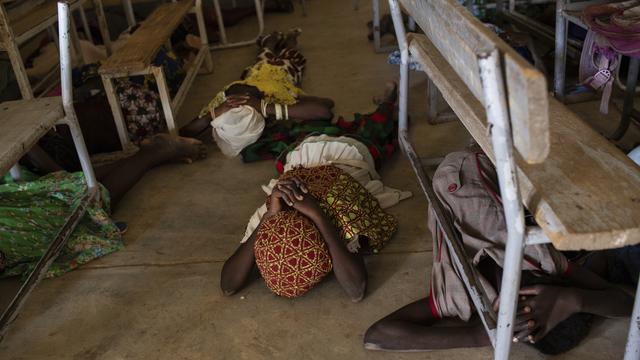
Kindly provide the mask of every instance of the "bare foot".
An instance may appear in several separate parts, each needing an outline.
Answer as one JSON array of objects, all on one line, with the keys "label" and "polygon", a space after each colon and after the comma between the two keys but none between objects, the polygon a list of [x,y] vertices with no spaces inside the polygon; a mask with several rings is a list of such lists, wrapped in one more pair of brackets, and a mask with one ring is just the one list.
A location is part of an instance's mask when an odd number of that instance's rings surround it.
[{"label": "bare foot", "polygon": [[397,100],[398,92],[398,84],[394,81],[389,81],[385,83],[385,90],[382,96],[373,96],[373,102],[375,105],[379,105],[383,103],[390,103],[395,104]]},{"label": "bare foot", "polygon": [[141,151],[153,151],[157,154],[161,154],[164,161],[182,161],[187,163],[191,163],[196,160],[202,159],[207,156],[207,150],[205,145],[199,140],[191,138],[176,136],[172,136],[168,134],[158,134],[150,138],[144,140],[141,144]]}]

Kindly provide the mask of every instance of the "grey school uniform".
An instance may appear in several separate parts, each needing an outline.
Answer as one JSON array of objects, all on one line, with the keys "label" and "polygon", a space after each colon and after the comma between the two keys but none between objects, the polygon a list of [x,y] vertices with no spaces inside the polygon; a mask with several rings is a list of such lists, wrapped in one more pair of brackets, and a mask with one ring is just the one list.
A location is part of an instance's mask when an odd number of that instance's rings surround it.
[{"label": "grey school uniform", "polygon": [[[434,191],[454,223],[456,229],[460,234],[467,254],[475,265],[488,256],[501,266],[504,261],[504,248],[507,237],[506,225],[500,198],[496,172],[488,157],[480,152],[462,151],[449,154],[439,166],[433,178]],[[430,302],[432,311],[436,317],[458,317],[467,321],[475,310],[462,282],[454,267],[441,230],[434,219],[433,210],[429,208],[429,226],[434,240],[433,265],[431,277]],[[567,259],[550,244],[526,246],[522,270],[537,270],[552,275],[565,273],[568,266]],[[488,281],[480,275],[480,282],[492,302],[497,296],[496,291]]]}]

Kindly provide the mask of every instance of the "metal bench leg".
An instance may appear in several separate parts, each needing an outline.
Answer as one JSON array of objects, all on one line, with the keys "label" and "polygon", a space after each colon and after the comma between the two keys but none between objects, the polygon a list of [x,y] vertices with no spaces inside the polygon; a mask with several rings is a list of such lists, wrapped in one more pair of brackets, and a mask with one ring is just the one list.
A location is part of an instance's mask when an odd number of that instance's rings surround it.
[{"label": "metal bench leg", "polygon": [[131,142],[129,138],[126,124],[119,100],[113,83],[113,79],[109,77],[103,75],[102,80],[106,95],[110,105],[114,119],[115,124],[117,129],[122,148],[124,150],[132,146]]},{"label": "metal bench leg", "polygon": [[478,55],[478,62],[480,69],[480,75],[484,92],[488,120],[490,124],[491,136],[500,188],[500,192],[502,197],[508,236],[506,245],[498,319],[497,335],[495,346],[495,359],[508,359],[512,338],[514,321],[521,274],[521,266],[525,243],[524,213],[517,180],[517,170],[514,157],[513,142],[506,101],[506,96],[498,50]]},{"label": "metal bench leg", "polygon": [[307,0],[300,0],[300,2],[302,10],[303,16],[307,16],[306,1]]},{"label": "metal bench leg", "polygon": [[82,24],[84,31],[88,41],[89,41],[94,44],[94,41],[88,21],[84,7],[85,6],[80,6],[79,11]]},{"label": "metal bench leg", "polygon": [[23,99],[33,99],[34,97],[32,88],[27,75],[23,60],[21,56],[19,48],[15,40],[12,29],[8,25],[8,16],[4,8],[4,6],[0,5],[0,21],[0,34],[4,34],[0,38],[0,42],[4,42],[4,47],[7,52],[21,92]]},{"label": "metal bench leg", "polygon": [[627,79],[625,96],[622,114],[620,124],[611,137],[611,140],[618,141],[624,136],[628,129],[632,115],[634,103],[635,92],[638,81],[638,77],[640,70],[640,59],[636,58],[630,58]]},{"label": "metal bench leg", "polygon": [[63,106],[65,113],[65,118],[61,121],[68,125],[78,154],[83,172],[89,189],[94,191],[97,187],[97,183],[94,172],[82,133],[78,122],[73,104],[73,90],[72,79],[71,44],[74,31],[73,20],[69,10],[69,5],[65,3],[58,3],[58,8],[59,14],[60,56],[61,89]]},{"label": "metal bench leg", "polygon": [[136,21],[134,12],[131,0],[124,0],[122,1],[124,10],[128,25],[132,27],[136,25]]},{"label": "metal bench leg", "polygon": [[373,16],[373,25],[374,45],[375,51],[378,52],[392,51],[395,47],[393,46],[382,47],[381,43],[380,20],[380,0],[372,0]]},{"label": "metal bench leg", "polygon": [[73,15],[71,15],[70,25],[71,24],[70,30],[71,40],[73,44],[72,48],[72,52],[75,56],[75,58],[80,66],[85,64],[83,54],[81,48],[79,35],[77,31],[77,27]]},{"label": "metal bench leg", "polygon": [[177,135],[177,131],[175,123],[174,115],[170,93],[164,74],[163,67],[152,67],[152,72],[155,78],[158,89],[167,126],[169,133],[173,135]]},{"label": "metal bench leg", "polygon": [[567,49],[567,40],[568,36],[567,29],[568,28],[567,19],[562,15],[565,7],[565,0],[557,0],[556,7],[556,18],[555,41],[554,87],[554,96],[563,102],[565,94],[566,61]]},{"label": "metal bench leg", "polygon": [[10,170],[10,174],[13,180],[16,181],[20,181],[22,177],[20,166],[16,164]]},{"label": "metal bench leg", "polygon": [[101,0],[93,0],[94,10],[95,10],[99,28],[107,53],[110,56],[112,53],[112,44],[104,11],[103,5]]},{"label": "metal bench leg", "polygon": [[630,321],[630,326],[624,359],[625,360],[640,360],[640,282],[637,288],[635,299],[635,303]]},{"label": "metal bench leg", "polygon": [[199,30],[199,34],[201,41],[201,45],[205,52],[205,65],[208,72],[213,72],[213,63],[211,54],[211,50],[209,48],[209,44],[205,21],[203,13],[202,0],[196,0],[195,9],[198,26]]}]

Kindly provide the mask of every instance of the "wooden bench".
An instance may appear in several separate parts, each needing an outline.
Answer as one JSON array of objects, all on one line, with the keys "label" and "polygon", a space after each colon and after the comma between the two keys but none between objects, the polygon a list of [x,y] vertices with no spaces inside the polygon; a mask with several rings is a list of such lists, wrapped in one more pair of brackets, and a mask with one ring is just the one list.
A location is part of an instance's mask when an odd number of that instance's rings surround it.
[{"label": "wooden bench", "polygon": [[[169,133],[176,134],[175,114],[181,106],[190,87],[202,64],[206,60],[207,69],[211,72],[212,64],[202,11],[201,0],[180,0],[160,5],[141,25],[127,41],[125,45],[119,49],[104,62],[99,70],[114,117],[123,148],[131,146],[120,104],[113,85],[113,78],[151,74],[155,77]],[[190,11],[195,11],[198,23],[201,41],[201,47],[178,92],[172,101],[162,67],[154,65],[153,61],[161,47],[169,40],[173,32]]]},{"label": "wooden bench", "polygon": [[[560,250],[607,249],[640,243],[640,168],[567,108],[549,95],[544,76],[454,0],[399,0],[408,14],[415,19],[426,35],[406,34],[401,19],[398,0],[389,0],[402,54],[400,89],[400,142],[417,174],[424,192],[433,206],[437,221],[441,224],[460,274],[496,348],[496,358],[507,359],[511,342],[513,320],[519,285],[523,245],[550,242]],[[469,263],[449,219],[444,216],[431,185],[409,140],[407,117],[408,61],[409,54],[422,64],[423,69],[467,129],[496,165],[501,188],[509,237],[507,242],[501,293],[501,312],[497,323],[483,292],[477,283],[475,270]],[[525,229],[522,214],[523,203],[533,214],[541,227]],[[631,342],[640,343],[640,335],[636,332]]]},{"label": "wooden bench", "polygon": [[[53,26],[57,21],[57,0],[45,0],[44,2],[36,6],[25,14],[10,21],[2,3],[0,1],[0,50],[6,51],[9,55],[23,98],[28,99],[33,98],[35,90],[44,85],[44,81],[32,87],[27,75],[19,48],[23,44],[41,32],[50,29],[57,39]],[[101,0],[91,0],[98,19],[99,28],[108,53],[112,52],[109,34]],[[80,13],[85,33],[91,40],[91,35],[84,8],[89,0],[74,0],[69,2],[72,12],[76,10]],[[75,24],[70,29],[74,45],[73,51],[82,62],[82,57]]]},{"label": "wooden bench", "polygon": [[[70,17],[70,7],[67,1],[60,1],[58,5],[59,13],[60,55],[62,87],[62,97],[54,97],[6,102],[0,104],[0,176],[4,175],[24,155],[29,151],[44,134],[57,124],[65,124],[69,126],[87,184],[87,190],[81,199],[70,210],[65,222],[21,287],[9,305],[0,315],[0,340],[10,324],[14,320],[29,294],[46,273],[49,267],[59,254],[84,214],[89,204],[99,196],[98,186],[73,106],[71,72]],[[11,173],[16,181],[20,180],[20,170],[14,166]]]}]

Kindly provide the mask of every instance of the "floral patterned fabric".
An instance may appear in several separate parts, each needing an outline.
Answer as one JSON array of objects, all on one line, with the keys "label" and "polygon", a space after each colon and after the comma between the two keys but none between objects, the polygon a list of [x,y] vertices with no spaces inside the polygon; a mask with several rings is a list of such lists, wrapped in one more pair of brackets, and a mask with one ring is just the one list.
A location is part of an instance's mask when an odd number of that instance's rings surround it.
[{"label": "floral patterned fabric", "polygon": [[[166,132],[166,123],[154,75],[146,75],[144,76],[134,76],[114,79],[114,84],[130,138],[133,143],[138,144],[143,140],[158,133]],[[182,62],[173,51],[161,48],[153,61],[153,65],[162,67],[169,90],[172,97],[176,95],[185,75]],[[84,89],[84,92],[104,92],[99,74],[100,62],[83,66],[73,71],[74,94],[77,95],[78,89]],[[76,98],[84,98],[81,94]],[[95,89],[98,86],[100,90]],[[85,89],[87,86],[90,90]]]},{"label": "floral patterned fabric", "polygon": [[[83,173],[56,172],[32,181],[14,183],[8,178],[0,187],[0,277],[21,276],[28,275],[40,258],[46,251],[72,209],[80,201],[86,189]],[[124,248],[120,232],[109,217],[109,198],[107,190],[102,186],[100,199],[90,206],[59,256],[48,270],[46,277],[58,276],[92,260]]]},{"label": "floral patterned fabric", "polygon": [[268,219],[261,225],[256,234],[256,241],[254,245],[255,258],[257,266],[266,284],[275,294],[285,297],[292,298],[302,296],[325,277],[332,269],[332,261],[327,247],[319,231],[310,219],[296,211],[282,211]]},{"label": "floral patterned fabric", "polygon": [[310,192],[319,203],[323,211],[333,223],[350,251],[357,252],[357,247],[356,243],[365,238],[370,248],[375,251],[381,250],[397,230],[397,220],[391,215],[384,212],[375,198],[358,182],[342,170],[333,166],[322,166],[310,168],[299,168],[289,171],[282,175],[280,179],[286,179],[297,176],[308,186]]}]

